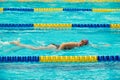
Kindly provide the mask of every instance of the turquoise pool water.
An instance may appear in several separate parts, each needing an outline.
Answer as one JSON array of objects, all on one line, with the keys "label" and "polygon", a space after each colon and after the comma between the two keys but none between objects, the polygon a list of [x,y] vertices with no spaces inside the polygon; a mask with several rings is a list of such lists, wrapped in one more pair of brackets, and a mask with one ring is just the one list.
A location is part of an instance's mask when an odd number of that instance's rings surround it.
[{"label": "turquoise pool water", "polygon": [[[33,30],[35,31],[1,31],[0,33],[1,41],[0,52],[2,52],[1,55],[8,55],[12,56],[17,55],[23,56],[21,55],[32,55],[36,56],[47,55],[67,55],[65,56],[74,55],[119,55],[120,49],[120,30],[100,29],[76,29],[72,30],[45,30],[39,31]],[[40,46],[49,45],[50,43],[61,44],[64,42],[78,41],[76,42],[78,42],[83,39],[88,39],[90,43],[91,44],[95,44],[98,46],[95,48],[90,46],[86,46],[66,51],[58,51],[58,52],[54,50],[47,50],[49,51],[43,50],[33,50],[21,48],[14,45],[8,45],[3,43],[7,41],[7,42],[16,40],[20,40],[22,42],[20,43],[29,44],[35,46]],[[109,44],[109,46],[104,46],[107,44]]]},{"label": "turquoise pool water", "polygon": [[[71,56],[92,55],[119,55],[120,53],[120,30],[114,29],[90,29],[86,28],[88,29],[83,29],[61,30],[16,30],[18,31],[12,30],[0,30],[0,55],[3,56]],[[119,80],[120,78],[120,63],[118,62],[100,62],[98,63],[0,63],[0,80]],[[31,12],[9,12],[11,11],[7,12],[0,13],[0,23],[100,23],[102,24],[107,23],[111,24],[112,23],[120,23],[120,12],[97,13],[93,12],[35,12],[37,13]],[[53,3],[25,3],[10,2],[6,3],[0,3],[0,7],[21,7],[21,8],[25,7],[29,8],[42,7],[49,7],[76,8],[119,8],[120,3],[57,3],[59,2]],[[14,46],[15,45],[9,45],[3,43],[6,42],[15,40],[19,40],[22,42],[20,43],[28,44],[36,46],[49,45],[47,44],[53,43],[60,44],[64,42],[75,41],[79,41],[82,39],[88,39],[91,44],[98,44],[97,48],[92,47],[90,46],[86,46],[66,51],[44,50],[39,51],[35,51]],[[103,46],[107,44],[109,44],[109,46]]]}]

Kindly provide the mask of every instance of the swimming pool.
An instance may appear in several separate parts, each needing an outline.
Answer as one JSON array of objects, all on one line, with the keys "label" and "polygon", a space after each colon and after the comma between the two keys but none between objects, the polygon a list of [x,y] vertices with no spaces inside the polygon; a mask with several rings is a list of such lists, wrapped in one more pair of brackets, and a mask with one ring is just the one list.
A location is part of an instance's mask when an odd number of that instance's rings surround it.
[{"label": "swimming pool", "polygon": [[[120,30],[118,29],[106,28],[74,28],[70,29],[53,29],[47,30],[49,29],[37,30],[7,30],[9,29],[0,30],[0,55],[3,56],[86,56],[93,55],[91,56],[97,55],[101,56],[103,55],[110,56],[119,55],[120,51]],[[87,80],[107,80],[120,79],[120,69],[119,67],[120,63],[118,62],[108,62],[86,63],[43,63],[29,62],[25,63],[25,62],[12,63],[8,62],[10,63],[0,63],[0,80],[17,80],[21,79],[26,80],[75,80],[82,80],[80,79]],[[7,11],[3,12],[0,12],[0,24],[32,24],[37,23],[52,24],[50,23],[57,24],[61,23],[74,24],[119,24],[120,22],[120,12],[99,12],[79,11],[75,12],[73,11],[49,12],[34,12],[14,11]],[[24,3],[14,2],[2,2],[0,6],[0,7],[5,8],[59,8],[82,8],[86,9],[97,8],[119,8],[120,3],[62,3],[57,2],[53,3],[42,3],[34,2]],[[15,45],[10,45],[3,43],[6,42],[16,40],[20,40],[22,43],[29,44],[36,46],[49,45],[47,44],[53,43],[60,44],[64,42],[75,41],[79,41],[82,39],[87,39],[89,40],[91,44],[95,44],[100,45],[96,48],[89,46],[84,46],[79,48],[75,48],[71,50],[62,51],[48,50],[35,50],[26,49],[14,46]],[[105,44],[109,44],[111,46],[104,46]]]}]

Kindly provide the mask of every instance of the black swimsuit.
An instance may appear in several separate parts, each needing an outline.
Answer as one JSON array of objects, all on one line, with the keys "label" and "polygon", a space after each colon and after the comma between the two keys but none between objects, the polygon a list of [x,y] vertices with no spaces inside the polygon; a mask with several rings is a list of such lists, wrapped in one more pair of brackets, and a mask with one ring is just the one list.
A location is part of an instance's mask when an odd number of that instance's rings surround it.
[{"label": "black swimsuit", "polygon": [[50,43],[55,46],[56,46],[57,49],[61,46],[53,43]]},{"label": "black swimsuit", "polygon": [[[56,46],[57,49],[61,46],[53,43],[50,44]],[[65,47],[64,50],[69,50],[73,48],[71,48]]]}]

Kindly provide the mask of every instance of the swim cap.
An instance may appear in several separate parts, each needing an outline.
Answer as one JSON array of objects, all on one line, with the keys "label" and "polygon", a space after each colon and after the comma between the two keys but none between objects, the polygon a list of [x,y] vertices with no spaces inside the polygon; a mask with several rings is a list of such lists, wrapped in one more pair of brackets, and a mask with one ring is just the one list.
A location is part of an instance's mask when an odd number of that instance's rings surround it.
[{"label": "swim cap", "polygon": [[87,43],[84,45],[86,45],[90,42],[87,40],[83,40]]},{"label": "swim cap", "polygon": [[80,42],[84,42],[86,46],[88,44],[88,40],[83,40]]},{"label": "swim cap", "polygon": [[[82,40],[78,43],[78,47],[79,46],[87,45],[89,41],[87,40]],[[83,43],[84,43],[84,44],[83,45]]]}]

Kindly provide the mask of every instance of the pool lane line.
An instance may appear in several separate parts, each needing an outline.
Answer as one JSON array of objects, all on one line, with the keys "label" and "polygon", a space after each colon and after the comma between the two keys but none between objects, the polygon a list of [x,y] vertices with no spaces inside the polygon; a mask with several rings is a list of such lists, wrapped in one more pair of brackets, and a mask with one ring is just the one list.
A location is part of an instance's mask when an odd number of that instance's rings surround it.
[{"label": "pool lane line", "polygon": [[3,12],[3,8],[0,8],[0,12]]},{"label": "pool lane line", "polygon": [[62,29],[67,28],[65,29],[79,28],[111,28],[120,29],[120,24],[34,24],[33,27],[34,25],[34,29]]},{"label": "pool lane line", "polygon": [[34,28],[37,29],[66,29],[64,28],[68,29],[71,29],[72,28],[72,24],[34,24]]},{"label": "pool lane line", "polygon": [[66,24],[62,23],[56,24],[53,23],[49,24],[44,24],[40,23],[42,24],[34,23],[36,24],[0,24],[0,29],[7,29],[5,30],[10,29],[27,29],[25,30],[29,29],[27,30],[31,29],[29,30],[42,29],[65,29],[80,28],[107,28],[120,29],[120,24]]},{"label": "pool lane line", "polygon": [[39,62],[98,62],[97,56],[40,56],[39,58]]},{"label": "pool lane line", "polygon": [[120,12],[120,8],[116,8],[112,9],[108,8],[94,8],[93,7],[92,12]]},{"label": "pool lane line", "polygon": [[64,11],[75,12],[80,11],[85,12],[89,11],[90,12],[120,12],[120,8],[95,8],[89,9],[75,8],[0,8],[0,10],[1,12],[12,11],[27,12],[60,12]]},{"label": "pool lane line", "polygon": [[120,0],[59,0],[61,1],[53,0],[18,0],[14,1],[4,0],[0,0],[0,2],[48,2],[46,3],[51,2],[49,3],[54,2],[66,2],[73,3],[77,3],[90,2],[100,2],[98,3],[103,2],[120,2]]},{"label": "pool lane line", "polygon": [[74,3],[87,2],[100,2],[98,3],[103,2],[120,2],[120,0],[63,0],[63,2],[69,2]]},{"label": "pool lane line", "polygon": [[120,56],[118,55],[114,56],[0,56],[0,63],[7,62],[42,62],[40,63],[45,62],[78,62],[82,63],[87,62],[95,62],[93,63],[98,62],[120,62]]}]

